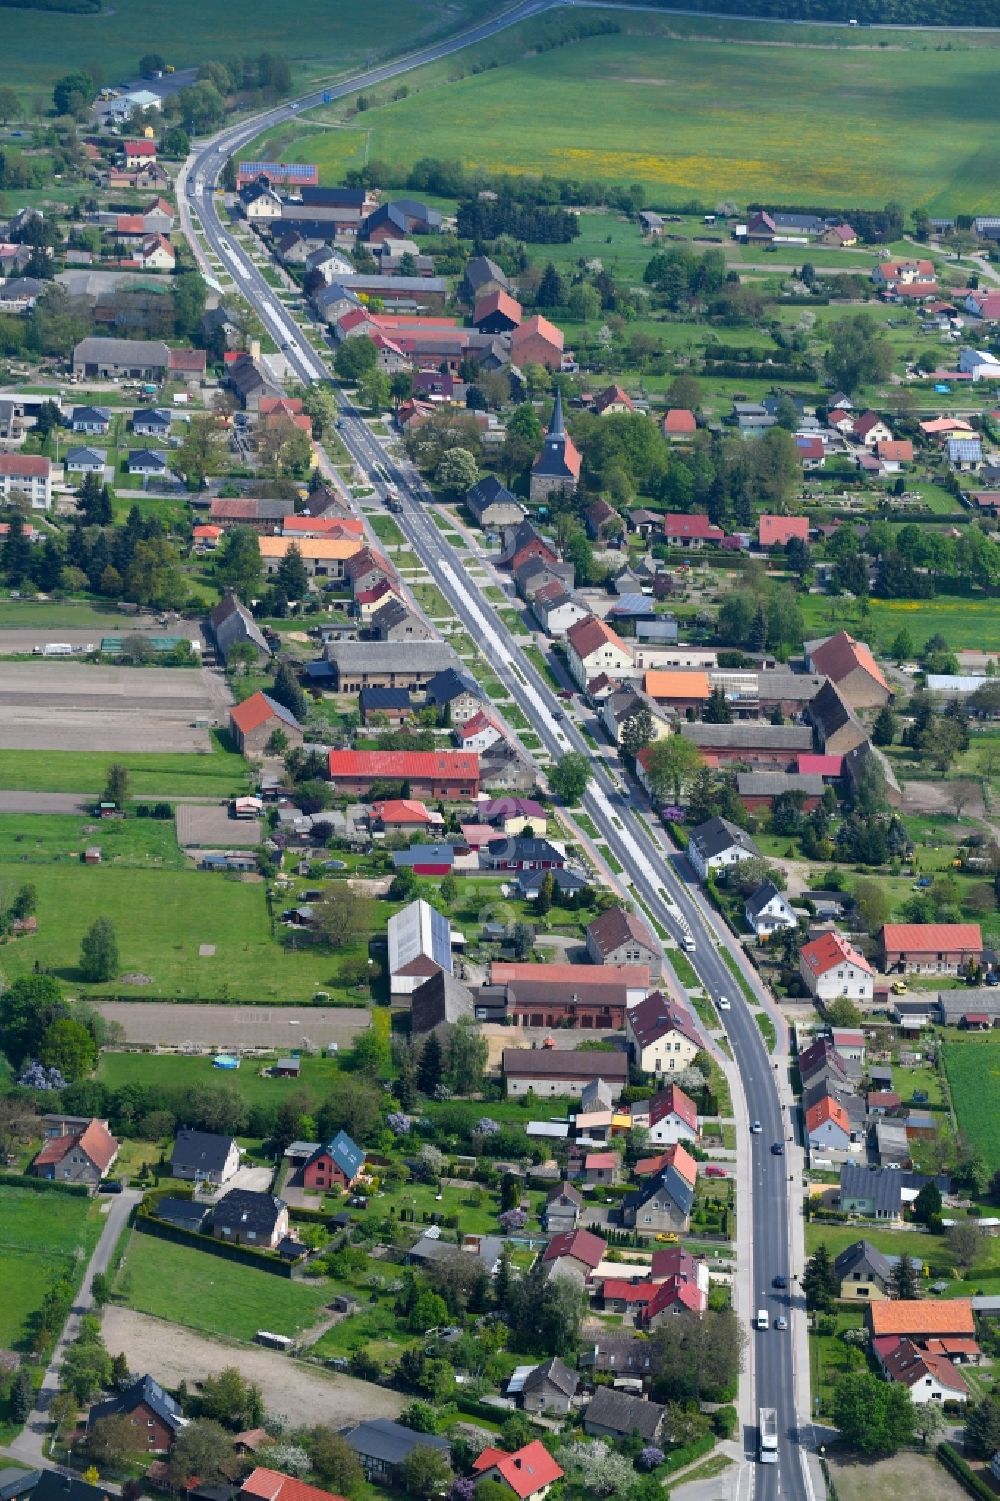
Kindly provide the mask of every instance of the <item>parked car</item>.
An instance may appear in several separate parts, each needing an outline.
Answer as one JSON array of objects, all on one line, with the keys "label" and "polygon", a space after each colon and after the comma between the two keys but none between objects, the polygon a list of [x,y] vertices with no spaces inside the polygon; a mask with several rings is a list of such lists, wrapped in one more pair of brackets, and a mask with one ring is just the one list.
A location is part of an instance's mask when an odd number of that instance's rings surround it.
[{"label": "parked car", "polygon": [[726,1169],[715,1164],[711,1164],[705,1168],[705,1176],[715,1178],[727,1178],[728,1174]]}]

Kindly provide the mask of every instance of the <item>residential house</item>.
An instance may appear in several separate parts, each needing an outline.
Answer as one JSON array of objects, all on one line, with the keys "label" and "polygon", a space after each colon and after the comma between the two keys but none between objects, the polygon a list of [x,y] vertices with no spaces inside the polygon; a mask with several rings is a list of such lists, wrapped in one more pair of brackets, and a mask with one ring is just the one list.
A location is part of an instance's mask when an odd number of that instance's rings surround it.
[{"label": "residential house", "polygon": [[682,1071],[691,1065],[702,1044],[697,1028],[689,1012],[661,992],[655,991],[626,1012],[626,1039],[636,1066],[644,1073],[660,1076]]},{"label": "residential house", "polygon": [[550,1234],[572,1233],[576,1229],[583,1202],[580,1192],[570,1183],[564,1180],[549,1192],[543,1212],[543,1228]]},{"label": "residential house", "polygon": [[520,323],[511,333],[510,361],[521,370],[527,364],[538,364],[550,371],[558,371],[562,365],[564,345],[564,336],[562,331],[543,316],[537,314]]},{"label": "residential house", "polygon": [[578,485],[582,460],[577,448],[565,427],[563,415],[561,393],[557,390],[549,426],[541,449],[532,466],[528,495],[532,501],[544,501],[554,493],[574,494]]},{"label": "residential house", "polygon": [[805,1126],[807,1143],[813,1152],[832,1150],[842,1152],[850,1150],[853,1138],[850,1119],[844,1105],[832,1095],[827,1095],[814,1102],[805,1113]]},{"label": "residential house", "polygon": [[357,537],[310,537],[260,535],[257,541],[265,573],[270,577],[277,573],[293,548],[298,552],[309,580],[326,579],[340,583],[345,577],[345,563],[363,550],[363,542]]},{"label": "residential house", "polygon": [[697,1108],[691,1098],[677,1085],[669,1084],[648,1101],[636,1102],[633,1111],[633,1123],[645,1123],[650,1143],[659,1146],[687,1142],[697,1142],[699,1136]]},{"label": "residential house", "polygon": [[328,777],[341,791],[355,795],[365,795],[376,783],[399,782],[405,786],[406,795],[443,800],[472,799],[479,794],[479,759],[474,753],[451,751],[416,752],[412,751],[367,751],[333,750],[328,753]]},{"label": "residential house", "polygon": [[551,579],[535,591],[531,603],[532,612],[544,631],[554,639],[563,639],[573,626],[590,615],[589,608],[567,591],[560,580]]},{"label": "residential house", "polygon": [[857,641],[846,632],[842,631],[830,637],[807,643],[804,650],[808,671],[826,675],[835,685],[839,693],[851,710],[882,708],[892,699],[892,692],[886,679],[867,644]]},{"label": "residential house", "polygon": [[516,797],[506,797],[494,799],[483,799],[477,807],[476,814],[479,822],[500,828],[506,836],[527,833],[543,836],[547,829],[547,815],[541,805],[532,799]]},{"label": "residential house", "polygon": [[616,744],[621,744],[625,729],[636,716],[648,713],[652,744],[671,733],[671,722],[668,714],[644,692],[630,685],[609,694],[600,705],[599,717],[607,732]]},{"label": "residential house", "polygon": [[619,1376],[635,1375],[644,1379],[650,1375],[652,1368],[652,1341],[632,1330],[617,1328],[605,1328],[587,1335],[587,1341],[581,1349],[579,1360],[581,1369]]},{"label": "residential house", "polygon": [[903,1200],[902,1193],[904,1175],[898,1168],[871,1168],[861,1163],[850,1162],[842,1164],[840,1172],[839,1207],[844,1215],[856,1215],[865,1219],[894,1223],[901,1220]]},{"label": "residential house", "polygon": [[72,354],[72,371],[76,376],[103,379],[125,378],[150,382],[159,382],[165,377],[170,361],[170,350],[164,342],[155,340],[148,341],[88,336],[77,343]]},{"label": "residential house", "polygon": [[247,644],[252,646],[260,660],[267,660],[272,655],[267,642],[249,612],[232,591],[227,590],[219,604],[214,607],[208,618],[208,629],[218,651],[225,662],[235,647]]},{"label": "residential house", "polygon": [[173,419],[170,411],[165,409],[149,408],[151,409],[135,410],[132,416],[132,428],[135,435],[164,439],[168,436]]},{"label": "residential house", "polygon": [[523,834],[511,836],[503,836],[490,840],[480,851],[480,866],[485,869],[508,871],[537,870],[547,871],[561,869],[567,864],[565,854],[544,837]]},{"label": "residential house", "polygon": [[584,1430],[589,1436],[617,1441],[638,1437],[647,1445],[655,1445],[661,1434],[665,1411],[664,1407],[635,1395],[609,1387],[600,1386],[584,1411]]},{"label": "residential house", "polygon": [[351,1190],[364,1170],[365,1158],[364,1150],[355,1143],[345,1131],[341,1130],[329,1142],[322,1144],[309,1156],[302,1169],[302,1180],[304,1188],[315,1191]]},{"label": "residential house", "polygon": [[382,832],[405,832],[441,828],[444,822],[442,815],[427,808],[426,804],[416,799],[382,799],[372,803],[369,814],[369,822],[372,829]]},{"label": "residential house", "polygon": [[92,1406],[87,1414],[87,1429],[91,1432],[97,1423],[109,1418],[123,1418],[128,1420],[136,1434],[136,1448],[148,1452],[161,1453],[170,1449],[177,1435],[186,1422],[179,1404],[148,1374],[135,1380],[113,1396]]},{"label": "residential house", "polygon": [[285,706],[261,691],[257,691],[249,698],[231,708],[229,716],[229,730],[241,753],[250,758],[260,759],[267,755],[281,752],[268,750],[275,736],[283,737],[285,747],[303,744],[304,733],[296,718]]},{"label": "residential house", "polygon": [[411,640],[424,641],[437,639],[435,629],[397,597],[391,597],[371,616],[370,629],[377,640],[394,642]]},{"label": "residential house", "polygon": [[807,1089],[822,1081],[831,1083],[836,1087],[854,1088],[847,1061],[837,1051],[831,1039],[827,1037],[821,1037],[799,1053],[799,1075],[803,1088]]},{"label": "residential house", "polygon": [[459,749],[482,754],[504,738],[501,722],[491,709],[483,708],[463,724],[455,727],[454,734],[455,741]]},{"label": "residential house", "polygon": [[597,616],[590,615],[568,629],[566,636],[568,666],[573,679],[582,690],[586,690],[588,684],[602,673],[614,678],[627,674],[632,670],[632,657],[626,645],[613,629]]},{"label": "residential house", "polygon": [[697,423],[695,413],[688,409],[668,409],[663,418],[662,429],[665,437],[670,441],[677,441],[682,442],[689,441],[697,431]]},{"label": "residential house", "polygon": [[421,983],[435,973],[453,971],[451,925],[447,918],[421,897],[409,903],[389,918],[387,932],[390,990],[393,996],[411,995]]},{"label": "residential house", "polygon": [[840,933],[828,932],[804,945],[800,953],[800,973],[811,995],[821,1001],[830,1001],[842,997],[864,1002],[874,1000],[874,971],[864,956]]},{"label": "residential house", "polygon": [[491,530],[511,526],[516,527],[525,517],[524,507],[501,483],[494,475],[482,477],[466,494],[464,503],[482,530]]},{"label": "residential house", "polygon": [[591,407],[592,412],[599,416],[611,414],[624,414],[635,410],[635,404],[626,391],[620,385],[614,384],[605,388],[595,397]]},{"label": "residential house", "polygon": [[118,1155],[119,1145],[108,1129],[107,1123],[94,1118],[81,1128],[71,1123],[47,1135],[47,1139],[33,1160],[30,1171],[37,1177],[66,1183],[81,1184],[94,1188],[106,1177]]},{"label": "residential house", "polygon": [[110,427],[111,415],[108,409],[90,406],[80,406],[74,408],[71,414],[69,425],[74,433],[103,436],[107,435]]},{"label": "residential house", "polygon": [[234,1138],[184,1127],[177,1130],[171,1160],[171,1177],[223,1186],[240,1168],[241,1150]]},{"label": "residential house", "polygon": [[668,547],[681,548],[688,550],[699,550],[708,545],[714,546],[722,543],[725,537],[723,530],[711,524],[707,515],[703,513],[669,513],[663,517],[664,538]]},{"label": "residential house", "polygon": [[964,1403],[974,1396],[961,1372],[947,1355],[920,1348],[909,1339],[889,1335],[873,1339],[873,1350],[880,1369],[886,1380],[904,1385],[909,1391],[911,1402],[916,1405],[950,1402]]},{"label": "residential house", "polygon": [[289,1228],[288,1207],[284,1200],[271,1194],[239,1189],[230,1189],[216,1204],[213,1215],[213,1232],[216,1237],[235,1243],[263,1249],[273,1249],[287,1236]]},{"label": "residential house", "polygon": [[748,925],[759,939],[765,940],[777,931],[797,929],[797,919],[787,900],[773,883],[769,881],[764,883],[746,899],[744,911]]},{"label": "residential house", "polygon": [[891,1275],[892,1261],[864,1238],[846,1248],[834,1261],[834,1269],[840,1285],[839,1298],[844,1301],[869,1302],[881,1300],[892,1296]]},{"label": "residential house", "polygon": [[832,681],[827,681],[806,707],[806,717],[814,732],[820,749],[825,754],[846,757],[868,743],[868,732],[847,704]]},{"label": "residential house", "polygon": [[[359,694],[365,687],[389,687],[406,688],[413,692],[426,691],[429,703],[438,701],[431,696],[432,686],[447,669],[455,669],[458,660],[452,648],[443,642],[420,642],[386,643],[346,641],[330,641],[325,649],[325,659],[333,669],[332,691],[343,694]],[[476,695],[473,712],[480,707],[480,697]]]},{"label": "residential house", "polygon": [[877,1300],[872,1303],[867,1316],[868,1326],[873,1339],[887,1337],[906,1338],[921,1346],[936,1340],[975,1340],[976,1328],[972,1299],[964,1297],[943,1299]]},{"label": "residential house", "polygon": [[129,450],[127,457],[126,464],[128,474],[140,476],[145,480],[151,477],[156,478],[164,478],[168,472],[168,462],[166,456],[160,452],[148,449]]},{"label": "residential house", "polygon": [[676,1166],[669,1166],[661,1173],[648,1176],[637,1188],[622,1200],[622,1217],[624,1225],[642,1235],[687,1231],[694,1198],[694,1184],[688,1181]]},{"label": "residential house", "polygon": [[792,539],[807,543],[809,538],[809,522],[806,516],[786,516],[763,514],[758,519],[758,545],[762,549],[784,548]]},{"label": "residential house", "polygon": [[460,726],[473,718],[483,709],[483,694],[477,682],[459,666],[447,668],[434,674],[426,684],[425,695],[427,705],[435,707],[451,726]]},{"label": "residential house", "polygon": [[746,860],[760,858],[760,851],[746,832],[725,818],[713,817],[691,831],[686,852],[688,861],[701,882],[708,880],[708,875],[738,864]]},{"label": "residential house", "polygon": [[63,462],[65,475],[93,475],[103,479],[107,465],[107,451],[103,449],[89,447],[72,447],[67,450]]},{"label": "residential house", "polygon": [[0,453],[0,499],[6,504],[10,503],[12,495],[22,494],[28,496],[32,510],[49,510],[52,502],[51,485],[51,461],[44,456],[15,453]]},{"label": "residential house", "polygon": [[657,976],[660,971],[661,960],[659,948],[646,923],[632,911],[613,906],[591,922],[586,929],[586,945],[589,956],[594,964],[613,966],[647,964],[651,976]]},{"label": "residential house", "polygon": [[553,1235],[540,1258],[549,1276],[569,1273],[587,1282],[604,1258],[607,1248],[606,1242],[598,1236],[587,1230],[578,1229]]},{"label": "residential house", "polygon": [[628,1059],[624,1053],[599,1053],[539,1048],[505,1048],[502,1055],[502,1069],[508,1097],[522,1097],[530,1092],[546,1098],[580,1096],[585,1085],[596,1079],[604,1079],[610,1086],[614,1099],[618,1099],[628,1080]]},{"label": "residential house", "polygon": [[150,162],[155,162],[157,158],[157,146],[155,140],[145,138],[131,139],[123,140],[122,151],[126,170],[132,171],[136,170]]},{"label": "residential house", "polygon": [[498,1482],[512,1491],[519,1501],[542,1501],[553,1485],[564,1476],[564,1472],[539,1440],[534,1440],[512,1453],[491,1447],[483,1450],[473,1464],[473,1471],[476,1478]]},{"label": "residential house", "polygon": [[978,923],[913,923],[909,924],[885,924],[879,936],[879,960],[884,973],[938,973],[957,974],[962,967],[981,964],[983,949],[982,930]]},{"label": "residential house", "polygon": [[[341,1501],[330,1493],[305,1483],[299,1479],[265,1468],[257,1467],[247,1476],[233,1501]],[[223,1501],[216,1493],[203,1496],[199,1489],[191,1493],[191,1501]]]},{"label": "residential house", "polygon": [[558,1356],[553,1356],[532,1369],[524,1379],[520,1392],[522,1409],[527,1412],[563,1416],[568,1414],[579,1383],[579,1377],[576,1371],[567,1366]]}]

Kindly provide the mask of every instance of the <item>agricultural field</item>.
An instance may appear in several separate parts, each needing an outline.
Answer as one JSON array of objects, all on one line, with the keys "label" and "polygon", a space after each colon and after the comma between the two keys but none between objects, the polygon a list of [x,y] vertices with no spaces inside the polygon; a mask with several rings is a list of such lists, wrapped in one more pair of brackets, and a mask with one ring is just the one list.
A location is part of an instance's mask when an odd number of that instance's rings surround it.
[{"label": "agricultural field", "polygon": [[996,1107],[998,1083],[1000,1079],[1000,1043],[986,1038],[967,1042],[949,1042],[943,1046],[943,1060],[958,1125],[986,1161],[992,1172],[1000,1171],[1000,1122]]},{"label": "agricultural field", "polygon": [[[309,949],[285,951],[271,934],[263,883],[243,881],[208,872],[49,864],[30,867],[30,878],[37,891],[38,933],[6,946],[3,969],[11,980],[39,965],[91,996],[109,995],[172,999],[264,1001],[309,1000],[317,989],[332,990],[346,1000],[346,989],[339,978],[344,958]],[[121,965],[119,978],[103,986],[82,985],[77,967],[82,937],[94,920],[110,916],[116,929]],[[26,880],[25,866],[0,863],[0,884],[15,889]],[[201,955],[200,947],[208,946],[214,951]]]},{"label": "agricultural field", "polygon": [[213,750],[207,754],[49,750],[45,751],[0,750],[0,784],[7,790],[41,792],[70,792],[99,797],[111,762],[123,763],[129,770],[131,794],[152,799],[183,797],[226,798],[249,787],[249,770],[241,755],[225,746],[220,736],[212,734]]},{"label": "agricultural field", "polygon": [[[467,163],[495,172],[529,172],[646,186],[652,202],[773,199],[875,207],[884,204],[890,182],[894,199],[935,213],[984,212],[992,198],[994,121],[981,108],[996,72],[995,38],[946,50],[924,33],[894,34],[892,46],[803,44],[790,65],[786,30],[755,23],[747,35],[735,21],[719,41],[696,24],[678,30],[672,18],[628,16],[622,34],[587,38],[533,55],[523,55],[533,36],[531,24],[500,40],[408,79],[410,97],[393,102],[387,92],[374,96],[361,124],[295,137],[284,146],[294,159],[319,161],[324,181],[338,182],[347,168],[375,158],[405,169],[419,156],[454,158],[468,141]],[[499,57],[501,65],[472,73],[475,62]]]},{"label": "agricultural field", "polygon": [[[865,638],[876,652],[886,652],[901,629],[907,629],[919,646],[934,634],[941,634],[952,650],[968,649],[1000,652],[1000,617],[995,600],[971,593],[967,595],[941,595],[931,600],[871,599],[863,625]],[[857,604],[851,599],[817,595],[799,596],[807,638],[844,628],[856,631],[860,623]]]},{"label": "agricultural field", "polygon": [[39,1305],[42,1295],[51,1283],[64,1275],[74,1276],[77,1269],[77,1252],[81,1249],[89,1254],[98,1237],[101,1221],[95,1205],[89,1199],[51,1192],[38,1192],[0,1183],[0,1348],[19,1348],[26,1331],[26,1321]]},{"label": "agricultural field", "polygon": [[117,1298],[136,1310],[210,1334],[251,1341],[260,1328],[293,1336],[317,1321],[330,1288],[287,1279],[201,1251],[197,1246],[187,1247],[133,1231],[115,1289]]},{"label": "agricultural field", "polygon": [[117,0],[98,14],[84,15],[17,9],[4,17],[4,81],[19,91],[48,90],[58,76],[78,66],[94,69],[110,85],[135,79],[139,57],[150,51],[160,52],[177,69],[196,67],[204,61],[267,51],[288,54],[297,86],[397,53],[472,21],[490,8],[480,0],[454,0],[444,8],[426,0],[388,0],[379,10],[377,27],[363,8],[348,6],[331,7],[327,0],[303,0],[297,10],[295,31],[276,37],[273,8],[263,0],[249,0],[238,8],[200,5],[196,0]]}]

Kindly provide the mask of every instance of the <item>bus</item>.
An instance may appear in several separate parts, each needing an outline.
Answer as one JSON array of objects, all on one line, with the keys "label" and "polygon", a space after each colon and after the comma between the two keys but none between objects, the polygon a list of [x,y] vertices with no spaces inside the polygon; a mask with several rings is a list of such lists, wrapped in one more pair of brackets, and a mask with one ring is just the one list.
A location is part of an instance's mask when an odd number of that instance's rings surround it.
[{"label": "bus", "polygon": [[759,1462],[767,1464],[774,1464],[778,1462],[778,1441],[777,1414],[775,1409],[762,1407],[759,1411]]}]

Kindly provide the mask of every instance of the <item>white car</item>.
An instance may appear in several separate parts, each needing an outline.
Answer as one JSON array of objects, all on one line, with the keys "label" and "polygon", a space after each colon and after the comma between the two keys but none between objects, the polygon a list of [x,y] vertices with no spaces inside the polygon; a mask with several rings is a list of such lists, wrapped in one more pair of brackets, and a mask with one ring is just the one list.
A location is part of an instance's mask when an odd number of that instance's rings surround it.
[{"label": "white car", "polygon": [[762,1126],[760,1120],[756,1120],[751,1123],[750,1129],[751,1134],[762,1134]]},{"label": "white car", "polygon": [[726,996],[720,996],[717,1003],[718,1009],[721,1011],[727,1011],[731,1009],[731,1002]]}]

